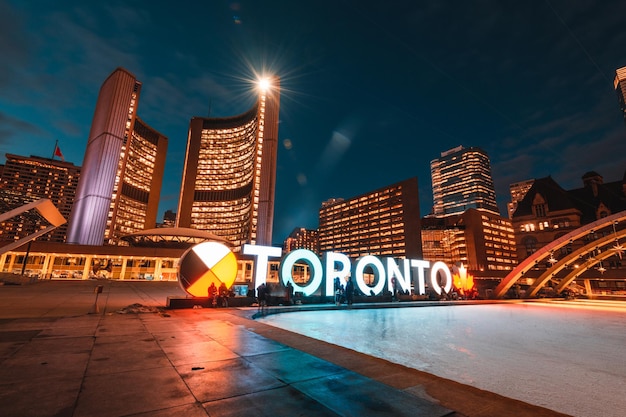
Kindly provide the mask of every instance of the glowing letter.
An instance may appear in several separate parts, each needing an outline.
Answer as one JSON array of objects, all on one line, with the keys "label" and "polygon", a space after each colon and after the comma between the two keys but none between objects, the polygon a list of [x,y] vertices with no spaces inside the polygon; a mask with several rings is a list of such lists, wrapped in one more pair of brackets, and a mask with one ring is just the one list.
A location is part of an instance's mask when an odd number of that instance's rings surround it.
[{"label": "glowing letter", "polygon": [[[375,295],[379,294],[385,288],[386,278],[384,267],[381,261],[373,255],[366,255],[358,260],[355,269],[355,277],[356,283],[360,291],[364,294],[369,295],[371,291]],[[379,276],[376,285],[372,288],[367,285],[364,280],[363,273],[366,265],[372,265],[375,275]]]},{"label": "glowing letter", "polygon": [[388,286],[389,291],[393,292],[394,290],[392,282],[393,277],[396,277],[396,282],[400,285],[399,289],[403,292],[406,291],[410,291],[410,260],[406,259],[403,260],[403,272],[401,273],[398,265],[393,258],[387,258],[387,264]]},{"label": "glowing letter", "polygon": [[[282,260],[280,267],[280,275],[285,286],[290,280],[294,286],[294,291],[301,292],[306,296],[312,295],[319,287],[322,281],[323,270],[321,262],[317,256],[312,251],[304,249],[298,249],[291,252]],[[292,270],[293,266],[297,260],[303,260],[308,263],[312,270],[312,277],[309,282],[304,288],[295,283],[292,276]]]},{"label": "glowing letter", "polygon": [[267,277],[268,261],[268,257],[280,257],[282,253],[282,249],[279,247],[261,246],[245,244],[242,249],[242,253],[248,255],[256,255],[257,257],[255,261],[255,288],[266,282]]},{"label": "glowing letter", "polygon": [[414,289],[417,294],[421,295],[425,295],[425,278],[424,269],[429,268],[430,264],[429,261],[419,260],[411,260],[411,267],[417,267],[418,269],[417,286],[414,282]]},{"label": "glowing letter", "polygon": [[441,288],[437,280],[437,273],[440,269],[442,271],[446,279],[446,282],[444,286],[444,290],[448,293],[451,289],[452,285],[452,278],[451,273],[449,269],[445,263],[440,261],[438,261],[433,264],[431,271],[431,284],[434,290],[440,295],[441,293]]},{"label": "glowing letter", "polygon": [[[334,296],[334,279],[338,277],[341,280],[349,274],[351,266],[350,259],[344,254],[332,252],[328,252],[324,254],[325,261],[326,291],[327,296]],[[335,266],[339,263],[341,267],[340,269],[335,269]]]}]

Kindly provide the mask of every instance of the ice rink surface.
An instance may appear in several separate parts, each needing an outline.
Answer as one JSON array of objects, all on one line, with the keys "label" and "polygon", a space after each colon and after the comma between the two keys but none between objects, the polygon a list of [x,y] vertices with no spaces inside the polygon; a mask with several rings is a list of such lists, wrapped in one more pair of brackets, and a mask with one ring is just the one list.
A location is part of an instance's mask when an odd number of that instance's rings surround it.
[{"label": "ice rink surface", "polygon": [[508,304],[470,305],[350,310],[313,311],[271,315],[259,320],[271,325],[321,340],[512,398],[578,417],[623,417],[626,413],[626,302],[580,301],[534,302]]}]

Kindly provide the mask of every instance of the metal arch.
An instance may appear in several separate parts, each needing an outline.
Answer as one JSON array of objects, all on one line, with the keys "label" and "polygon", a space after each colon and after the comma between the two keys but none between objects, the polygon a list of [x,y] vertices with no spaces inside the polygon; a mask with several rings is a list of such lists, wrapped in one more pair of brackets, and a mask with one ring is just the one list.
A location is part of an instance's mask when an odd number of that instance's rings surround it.
[{"label": "metal arch", "polygon": [[[616,222],[620,222],[626,219],[626,211],[622,211],[583,226],[551,242],[534,253],[525,259],[506,276],[494,290],[494,297],[498,298],[502,298],[506,293],[524,274],[547,256],[553,252],[568,244],[572,240],[576,240],[588,234],[590,231],[603,228]],[[593,248],[599,245],[594,241]],[[576,252],[580,256],[580,250]]]},{"label": "metal arch", "polygon": [[[588,253],[611,243],[620,238],[626,237],[626,228],[614,234],[608,235],[587,244],[570,254],[560,260],[541,274],[529,288],[526,293],[528,298],[535,296],[540,289],[554,276],[563,269],[568,266],[571,262]],[[583,262],[582,265],[593,265],[602,260],[611,256],[615,253],[611,251],[595,255],[593,259]],[[562,284],[564,278],[560,278],[557,293],[561,291],[578,275],[588,268],[582,268],[580,264],[574,273],[574,277],[565,285]],[[567,274],[568,277],[573,274]]]},{"label": "metal arch", "polygon": [[607,251],[599,255],[598,255],[591,259],[586,260],[583,265],[566,275],[565,277],[561,278],[555,290],[558,294],[562,291],[579,275],[583,272],[591,268],[592,266],[597,264],[598,262],[610,257],[614,254],[612,251]]}]

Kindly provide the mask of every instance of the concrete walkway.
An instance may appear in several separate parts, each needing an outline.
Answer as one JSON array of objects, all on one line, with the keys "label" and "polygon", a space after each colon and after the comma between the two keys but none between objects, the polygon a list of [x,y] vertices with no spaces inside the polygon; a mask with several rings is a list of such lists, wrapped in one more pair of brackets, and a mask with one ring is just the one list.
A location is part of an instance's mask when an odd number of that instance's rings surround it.
[{"label": "concrete walkway", "polygon": [[[554,412],[506,398],[257,322],[251,319],[255,308],[169,310],[164,308],[168,296],[186,296],[178,284],[170,282],[66,281],[44,281],[26,285],[3,285],[0,290],[0,416],[11,416],[152,416],[399,416],[517,416],[563,416]],[[96,296],[94,291],[97,285],[102,285],[102,292]]]}]

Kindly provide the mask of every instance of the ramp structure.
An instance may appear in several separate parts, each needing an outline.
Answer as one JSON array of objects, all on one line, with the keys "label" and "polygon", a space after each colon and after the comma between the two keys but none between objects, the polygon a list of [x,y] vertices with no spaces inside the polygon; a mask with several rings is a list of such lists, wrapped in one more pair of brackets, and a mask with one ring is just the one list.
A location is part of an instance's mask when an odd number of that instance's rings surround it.
[{"label": "ramp structure", "polygon": [[1,247],[0,248],[0,254],[10,251],[41,236],[66,223],[66,220],[53,203],[48,199],[40,199],[0,214],[0,223],[4,222],[12,218],[33,210],[47,222],[48,226],[36,232]]}]

